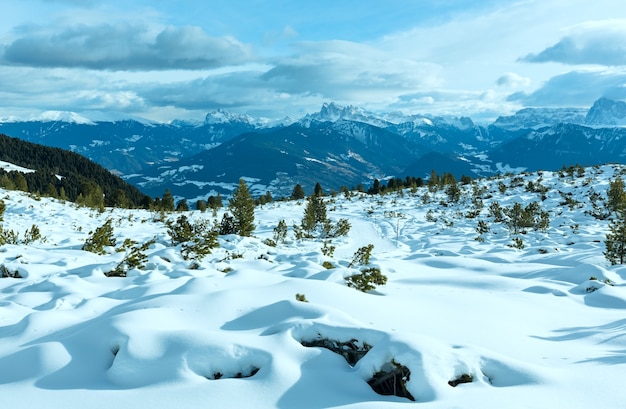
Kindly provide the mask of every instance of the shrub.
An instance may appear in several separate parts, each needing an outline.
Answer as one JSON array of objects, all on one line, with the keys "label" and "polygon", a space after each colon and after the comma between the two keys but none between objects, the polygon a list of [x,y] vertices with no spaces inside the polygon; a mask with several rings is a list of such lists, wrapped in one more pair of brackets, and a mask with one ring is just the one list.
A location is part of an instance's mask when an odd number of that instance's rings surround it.
[{"label": "shrub", "polygon": [[346,277],[345,280],[348,286],[356,289],[363,292],[367,292],[375,289],[379,285],[385,285],[387,281],[387,277],[381,273],[380,269],[376,267],[372,267],[363,269],[359,274],[356,274]]},{"label": "shrub", "polygon": [[295,296],[296,300],[302,302],[308,302],[305,295],[303,294],[297,293]]},{"label": "shrub", "polygon": [[276,244],[279,243],[284,243],[287,236],[288,228],[285,220],[283,218],[274,229],[273,232],[273,239]]},{"label": "shrub", "polygon": [[342,236],[346,236],[350,231],[351,225],[347,219],[343,218],[338,220],[336,224],[332,225],[334,224],[327,219],[323,225],[323,237],[330,238],[334,238]]},{"label": "shrub", "polygon": [[176,224],[168,220],[166,224],[168,228],[168,234],[170,235],[173,247],[181,243],[189,241],[193,239],[194,235],[194,228],[188,219],[186,215],[182,215],[176,220]]},{"label": "shrub", "polygon": [[108,277],[126,277],[129,270],[136,269],[143,269],[148,258],[145,251],[157,240],[153,239],[140,246],[135,245],[131,247],[129,252],[125,256],[121,262],[110,272],[104,274]]},{"label": "shrub", "polygon": [[272,247],[276,247],[277,245],[276,241],[275,241],[272,239],[268,238],[264,240],[263,239],[263,243],[268,246]]},{"label": "shrub", "polygon": [[335,250],[335,246],[330,245],[331,243],[331,241],[329,240],[325,240],[321,249],[321,251],[324,256],[331,257],[333,256]]},{"label": "shrub", "polygon": [[238,232],[237,231],[234,218],[230,215],[228,214],[224,214],[219,228],[219,235],[226,235],[235,234]]},{"label": "shrub", "polygon": [[348,267],[352,267],[358,264],[364,265],[368,265],[370,261],[371,253],[374,247],[373,243],[358,249],[355,253],[351,262]]},{"label": "shrub", "polygon": [[606,251],[603,253],[608,261],[613,265],[618,264],[624,264],[626,257],[626,212],[622,211],[618,211],[618,218],[611,221],[609,225],[609,233],[607,233],[605,240]]},{"label": "shrub", "polygon": [[489,208],[488,215],[494,219],[494,221],[498,223],[503,221],[504,217],[502,208],[498,202],[494,201],[495,202],[492,202]]},{"label": "shrub", "polygon": [[197,222],[192,224],[185,215],[180,215],[175,224],[168,221],[168,232],[172,238],[172,246],[181,244],[181,255],[186,260],[200,260],[210,253],[212,249],[219,246],[217,239],[217,232],[213,229],[209,228],[206,221]]},{"label": "shrub", "polygon": [[13,230],[5,230],[1,225],[0,228],[0,245],[9,244],[15,245],[19,244],[19,234]]},{"label": "shrub", "polygon": [[97,228],[92,234],[90,231],[90,236],[86,239],[85,243],[82,248],[83,250],[91,252],[98,254],[106,254],[105,247],[115,247],[116,240],[113,235],[112,219],[107,219],[105,223],[101,226]]},{"label": "shrub", "polygon": [[322,266],[326,269],[332,269],[336,267],[332,264],[332,263],[328,261],[324,261],[322,264]]},{"label": "shrub", "polygon": [[518,237],[514,237],[511,244],[509,244],[509,247],[520,249],[523,249],[524,247],[523,241]]},{"label": "shrub", "polygon": [[40,230],[37,226],[33,224],[31,228],[24,233],[23,245],[24,244],[29,244],[35,241],[44,239],[42,235],[41,234]]}]

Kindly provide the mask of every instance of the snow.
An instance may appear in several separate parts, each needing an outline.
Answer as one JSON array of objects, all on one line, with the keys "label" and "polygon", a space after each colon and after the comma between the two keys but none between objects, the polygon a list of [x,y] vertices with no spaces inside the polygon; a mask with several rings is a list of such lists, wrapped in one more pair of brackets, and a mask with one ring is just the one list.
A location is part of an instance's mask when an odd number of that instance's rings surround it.
[{"label": "snow", "polygon": [[[0,191],[6,206],[3,228],[22,232],[37,224],[46,240],[0,246],[0,264],[24,278],[0,278],[0,402],[7,408],[58,407],[69,408],[171,407],[302,408],[396,408],[411,402],[405,398],[379,395],[366,382],[393,360],[411,369],[406,388],[422,408],[516,407],[623,408],[626,401],[622,383],[626,362],[626,266],[610,266],[603,254],[608,222],[590,216],[592,191],[605,195],[609,180],[626,168],[618,165],[587,169],[583,178],[548,172],[522,175],[523,182],[533,181],[549,188],[545,202],[509,176],[478,182],[485,189],[484,208],[476,220],[464,216],[471,207],[471,186],[462,186],[464,197],[459,204],[445,204],[445,192],[428,193],[426,187],[398,194],[326,198],[329,218],[347,218],[352,225],[349,236],[333,239],[334,256],[322,254],[322,239],[297,240],[290,229],[286,243],[271,248],[263,243],[282,218],[291,226],[302,219],[305,201],[275,202],[256,208],[254,237],[220,236],[220,246],[195,266],[181,257],[179,247],[173,247],[159,214],[140,210],[107,209],[104,213],[45,198],[38,199],[19,192]],[[156,239],[147,251],[148,263],[124,278],[109,278],[104,275],[118,264],[125,253],[112,250],[103,256],[80,250],[87,236],[111,217],[118,246],[127,237],[142,243]],[[530,230],[521,236],[524,249],[509,248],[513,235],[486,215],[493,200],[504,206],[535,201],[550,213],[551,225],[546,232]],[[357,248],[373,243],[372,263],[388,277],[388,283],[366,294],[346,286],[344,277],[356,271],[349,264]],[[343,357],[327,349],[301,345],[320,338],[373,346],[352,368]],[[475,241],[477,220],[487,220],[492,230]],[[190,220],[221,218],[224,209],[217,214],[188,212]],[[473,382],[452,387],[447,383],[465,374],[473,375]],[[570,208],[559,191],[578,202]],[[505,195],[499,193],[498,182],[510,186]],[[308,302],[296,301],[295,294],[304,294]],[[323,261],[331,262],[336,268],[324,269]],[[179,214],[165,215],[174,221]]]},{"label": "snow", "polygon": [[23,173],[31,173],[35,172],[35,170],[24,168],[8,162],[0,161],[0,169],[1,169],[7,172],[15,171]]},{"label": "snow", "polygon": [[64,111],[45,111],[40,114],[36,116],[31,116],[28,121],[40,121],[44,122],[49,121],[60,122],[64,122],[89,125],[96,125],[93,121],[79,114],[74,112]]}]

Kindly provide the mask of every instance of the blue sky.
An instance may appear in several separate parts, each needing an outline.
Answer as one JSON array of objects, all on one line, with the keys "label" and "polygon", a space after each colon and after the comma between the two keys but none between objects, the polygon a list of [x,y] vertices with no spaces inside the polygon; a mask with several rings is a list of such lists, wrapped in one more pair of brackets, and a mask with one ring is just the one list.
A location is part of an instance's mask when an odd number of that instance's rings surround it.
[{"label": "blue sky", "polygon": [[1,0],[0,31],[0,117],[36,117],[44,111],[72,111],[93,119],[137,117],[166,122],[173,119],[202,119],[207,112],[218,108],[268,118],[297,117],[318,110],[324,101],[361,106],[371,110],[470,116],[483,121],[528,106],[561,106],[588,107],[600,96],[626,100],[626,4],[621,0],[395,0],[383,1],[192,0],[180,1],[170,0]]}]

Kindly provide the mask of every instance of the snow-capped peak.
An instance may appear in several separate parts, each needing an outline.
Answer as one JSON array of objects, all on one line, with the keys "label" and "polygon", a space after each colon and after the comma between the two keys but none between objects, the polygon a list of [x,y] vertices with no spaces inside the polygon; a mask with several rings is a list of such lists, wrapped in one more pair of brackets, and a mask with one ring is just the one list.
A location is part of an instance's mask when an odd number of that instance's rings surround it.
[{"label": "snow-capped peak", "polygon": [[499,116],[493,125],[510,130],[529,128],[538,129],[543,127],[555,125],[560,123],[585,124],[586,109],[582,108],[525,108],[518,111],[513,115],[509,116]]},{"label": "snow-capped peak", "polygon": [[49,111],[45,111],[38,115],[31,115],[28,120],[33,122],[37,121],[48,122],[46,121],[61,122],[65,122],[79,124],[96,125],[93,121],[75,112],[67,111],[63,111],[51,110]]},{"label": "snow-capped peak", "polygon": [[324,103],[319,112],[307,115],[301,119],[301,122],[309,123],[312,120],[322,122],[336,122],[340,120],[346,120],[366,123],[372,125],[380,127],[386,127],[391,123],[382,116],[368,111],[363,108],[350,105],[344,107],[333,102],[329,103]]},{"label": "snow-capped peak", "polygon": [[253,124],[256,122],[255,119],[248,115],[243,115],[226,111],[222,109],[219,109],[208,113],[205,118],[205,124],[209,125],[216,124],[234,123],[237,122],[248,124]]},{"label": "snow-capped peak", "polygon": [[585,119],[585,124],[592,126],[626,126],[626,102],[611,100],[607,98],[599,98],[590,109]]}]

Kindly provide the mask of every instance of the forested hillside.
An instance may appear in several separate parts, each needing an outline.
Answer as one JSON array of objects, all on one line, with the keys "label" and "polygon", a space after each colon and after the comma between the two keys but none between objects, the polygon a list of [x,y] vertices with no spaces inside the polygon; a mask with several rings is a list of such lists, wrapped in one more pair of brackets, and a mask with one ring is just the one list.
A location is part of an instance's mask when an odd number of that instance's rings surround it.
[{"label": "forested hillside", "polygon": [[88,205],[101,206],[139,207],[149,204],[150,198],[101,166],[78,154],[57,148],[53,148],[31,143],[15,138],[0,134],[0,161],[7,162],[32,170],[25,172],[0,170],[0,186],[27,191],[53,197],[58,197],[72,201],[78,201]]}]

